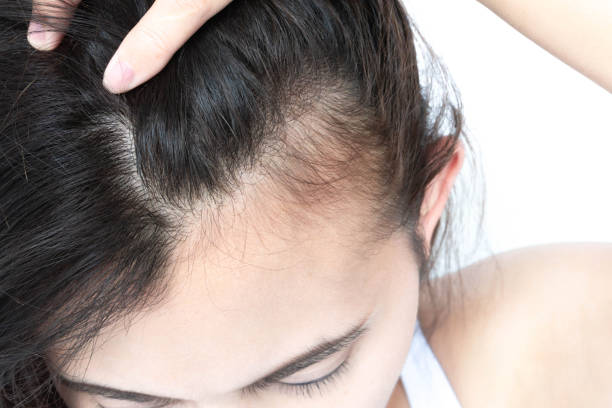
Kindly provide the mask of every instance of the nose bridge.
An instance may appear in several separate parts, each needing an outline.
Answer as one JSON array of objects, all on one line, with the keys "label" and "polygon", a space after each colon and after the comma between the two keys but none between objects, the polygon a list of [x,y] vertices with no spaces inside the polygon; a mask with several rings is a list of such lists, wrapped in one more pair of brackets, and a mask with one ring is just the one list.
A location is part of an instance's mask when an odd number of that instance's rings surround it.
[{"label": "nose bridge", "polygon": [[[245,400],[235,399],[227,400],[222,402],[218,401],[214,402],[208,402],[197,403],[193,405],[188,405],[187,408],[259,408],[256,404],[249,402]],[[264,405],[259,405],[262,407]]]},{"label": "nose bridge", "polygon": [[242,395],[240,391],[237,391],[228,395],[207,398],[205,397],[185,406],[185,408],[261,408],[265,407],[274,408],[262,401],[258,403],[253,400],[258,398],[256,397],[249,401],[249,398]]}]

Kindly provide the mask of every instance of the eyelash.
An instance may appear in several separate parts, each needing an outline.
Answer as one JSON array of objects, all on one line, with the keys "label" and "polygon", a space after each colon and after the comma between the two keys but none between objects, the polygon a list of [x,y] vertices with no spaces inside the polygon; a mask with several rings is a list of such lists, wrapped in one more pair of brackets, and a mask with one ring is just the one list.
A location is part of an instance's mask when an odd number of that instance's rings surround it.
[{"label": "eyelash", "polygon": [[299,396],[306,396],[312,398],[314,390],[318,390],[323,395],[322,387],[331,385],[336,380],[344,373],[348,370],[349,364],[349,359],[347,358],[335,369],[332,372],[321,378],[307,383],[295,384],[284,383],[280,382],[276,383],[260,384],[254,386],[246,390],[247,393],[256,393],[259,391],[264,390],[272,386],[276,386],[284,392]]},{"label": "eyelash", "polygon": [[316,388],[322,396],[323,394],[322,387],[331,385],[336,380],[344,373],[347,371],[349,364],[348,358],[342,362],[334,371],[319,379],[307,383],[299,384],[278,383],[279,388],[285,391],[287,391],[299,396],[306,396],[312,398],[312,395]]}]

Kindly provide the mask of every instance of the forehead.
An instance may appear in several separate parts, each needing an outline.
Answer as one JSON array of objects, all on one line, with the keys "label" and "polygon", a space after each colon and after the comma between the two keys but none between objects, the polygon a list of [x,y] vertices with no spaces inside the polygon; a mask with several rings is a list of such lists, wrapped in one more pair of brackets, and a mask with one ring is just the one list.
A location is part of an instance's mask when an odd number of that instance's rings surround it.
[{"label": "forehead", "polygon": [[235,208],[222,214],[222,228],[213,228],[198,221],[186,240],[177,247],[172,260],[170,289],[166,300],[159,306],[131,319],[128,325],[119,321],[101,334],[84,359],[75,361],[69,368],[69,376],[83,377],[88,381],[120,387],[126,385],[141,392],[160,395],[160,390],[151,386],[161,384],[180,398],[200,399],[202,395],[221,395],[232,391],[265,374],[288,357],[302,352],[304,347],[346,330],[375,309],[381,287],[385,284],[384,276],[392,270],[392,255],[384,244],[368,258],[356,255],[366,253],[361,246],[362,210],[356,208],[339,210],[337,216],[310,226],[302,222],[294,223],[267,207],[267,213],[263,213],[260,206],[254,204],[241,209],[238,216]]}]

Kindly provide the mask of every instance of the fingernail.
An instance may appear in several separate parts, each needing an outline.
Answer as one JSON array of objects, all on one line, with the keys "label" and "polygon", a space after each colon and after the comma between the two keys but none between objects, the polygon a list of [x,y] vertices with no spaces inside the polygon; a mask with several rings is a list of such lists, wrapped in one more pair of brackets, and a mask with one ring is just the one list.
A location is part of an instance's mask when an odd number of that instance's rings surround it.
[{"label": "fingernail", "polygon": [[32,21],[30,24],[28,31],[28,40],[32,46],[36,47],[34,48],[44,49],[48,47],[47,40],[47,33],[44,28],[40,23]]},{"label": "fingernail", "polygon": [[120,60],[115,53],[111,59],[104,73],[103,83],[106,88],[113,93],[120,93],[125,92],[131,89],[130,86],[134,78],[134,71],[127,63]]}]

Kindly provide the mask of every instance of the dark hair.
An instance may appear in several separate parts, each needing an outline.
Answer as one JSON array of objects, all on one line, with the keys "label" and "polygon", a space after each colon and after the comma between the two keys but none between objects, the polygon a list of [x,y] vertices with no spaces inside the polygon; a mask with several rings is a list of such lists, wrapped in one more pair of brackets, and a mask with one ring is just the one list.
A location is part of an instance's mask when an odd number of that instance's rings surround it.
[{"label": "dark hair", "polygon": [[[448,162],[464,132],[461,106],[444,97],[439,112],[421,81],[414,30],[400,0],[236,0],[210,20],[176,53],[160,75],[124,95],[112,95],[102,87],[102,72],[120,42],[154,0],[103,0],[82,2],[75,12],[63,42],[52,52],[34,51],[25,40],[32,2],[0,0],[0,248],[0,369],[3,406],[34,407],[61,406],[44,356],[52,347],[60,349],[67,362],[108,324],[163,301],[167,285],[167,269],[172,250],[186,235],[190,217],[204,213],[211,233],[221,208],[246,189],[251,178],[260,174],[273,189],[267,189],[291,216],[314,222],[313,212],[328,217],[348,194],[369,203],[368,239],[379,242],[401,227],[409,234],[420,263],[420,280],[425,286],[449,229],[450,211],[436,229],[434,246],[428,258],[416,227],[425,188]],[[31,18],[59,27],[63,24],[47,7]],[[444,118],[450,119],[450,132],[443,132]]]}]

